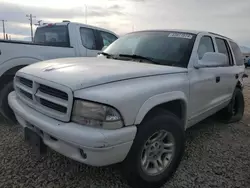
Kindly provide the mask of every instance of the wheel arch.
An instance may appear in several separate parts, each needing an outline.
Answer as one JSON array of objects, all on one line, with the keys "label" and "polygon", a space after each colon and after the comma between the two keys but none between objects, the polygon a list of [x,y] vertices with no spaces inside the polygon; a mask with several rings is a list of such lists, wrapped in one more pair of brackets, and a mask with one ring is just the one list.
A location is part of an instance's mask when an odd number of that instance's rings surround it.
[{"label": "wheel arch", "polygon": [[135,124],[137,125],[141,123],[144,120],[158,112],[158,109],[168,110],[170,112],[174,114],[181,119],[183,126],[182,128],[185,129],[186,122],[187,118],[187,99],[184,93],[182,92],[168,92],[170,93],[166,93],[154,96],[150,98],[143,104],[138,113],[136,117]]},{"label": "wheel arch", "polygon": [[30,57],[19,57],[21,58],[17,58],[9,59],[9,60],[4,62],[0,67],[1,72],[0,73],[0,85],[2,86],[9,82],[9,81],[13,80],[14,77],[17,71],[24,67],[42,60],[39,59]]}]

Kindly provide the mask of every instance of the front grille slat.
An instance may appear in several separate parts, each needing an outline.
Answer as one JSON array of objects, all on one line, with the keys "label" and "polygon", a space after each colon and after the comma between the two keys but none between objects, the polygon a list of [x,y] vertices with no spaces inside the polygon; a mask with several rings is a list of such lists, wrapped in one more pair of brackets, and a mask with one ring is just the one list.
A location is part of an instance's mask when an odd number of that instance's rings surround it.
[{"label": "front grille slat", "polygon": [[21,89],[20,88],[20,93],[24,95],[26,97],[32,100],[32,94],[29,93]]},{"label": "front grille slat", "polygon": [[58,111],[62,113],[66,113],[67,112],[67,108],[62,106],[46,100],[41,98],[40,97],[40,101],[42,105],[54,110]]},{"label": "front grille slat", "polygon": [[41,84],[40,83],[39,90],[40,91],[46,94],[51,95],[55,97],[57,97],[64,100],[68,100],[68,94],[64,92],[54,88]]},{"label": "front grille slat", "polygon": [[63,100],[64,99],[57,98],[53,96],[43,93],[39,90],[35,95],[36,97],[41,98],[54,103],[58,104],[62,106],[67,107],[68,104],[67,101]]},{"label": "front grille slat", "polygon": [[19,79],[20,83],[30,88],[34,87],[33,86],[33,82],[31,80],[21,77],[19,77]]}]

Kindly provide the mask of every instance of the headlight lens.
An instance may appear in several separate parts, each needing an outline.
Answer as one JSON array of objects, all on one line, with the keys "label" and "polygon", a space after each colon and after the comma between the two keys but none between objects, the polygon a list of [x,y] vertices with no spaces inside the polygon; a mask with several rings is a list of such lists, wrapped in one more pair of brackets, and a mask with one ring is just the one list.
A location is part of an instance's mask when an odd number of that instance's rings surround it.
[{"label": "headlight lens", "polygon": [[92,126],[101,127],[105,129],[114,129],[121,128],[123,125],[122,119],[118,111],[115,109],[109,106],[104,105],[92,102],[77,100],[75,100],[73,110],[72,117],[72,121],[73,121],[80,124]]}]

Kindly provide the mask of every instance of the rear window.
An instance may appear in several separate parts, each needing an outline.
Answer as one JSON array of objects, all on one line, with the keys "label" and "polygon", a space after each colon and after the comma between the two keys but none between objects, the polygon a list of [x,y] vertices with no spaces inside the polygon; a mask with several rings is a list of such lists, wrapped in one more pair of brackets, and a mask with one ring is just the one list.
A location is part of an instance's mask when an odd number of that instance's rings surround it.
[{"label": "rear window", "polygon": [[53,26],[49,26],[37,28],[34,39],[34,43],[39,44],[47,45],[52,46],[66,47],[70,47],[68,29],[68,27],[64,25],[65,26],[55,25],[51,25]]},{"label": "rear window", "polygon": [[230,44],[235,57],[236,63],[236,65],[243,65],[244,63],[243,56],[241,51],[238,45],[234,42],[230,41]]}]

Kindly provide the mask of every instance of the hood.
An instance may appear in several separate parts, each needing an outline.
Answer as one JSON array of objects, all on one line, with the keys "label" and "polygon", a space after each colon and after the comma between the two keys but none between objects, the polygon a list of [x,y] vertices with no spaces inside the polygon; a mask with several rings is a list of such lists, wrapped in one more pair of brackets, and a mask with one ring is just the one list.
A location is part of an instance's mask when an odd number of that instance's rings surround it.
[{"label": "hood", "polygon": [[82,58],[67,58],[50,60],[37,63],[28,66],[24,68],[19,71],[20,72],[31,75],[63,85],[67,86],[73,90],[83,89],[84,88],[107,83],[112,82],[141,77],[173,73],[185,72],[188,70],[184,68],[173,67],[167,66],[157,65],[146,63],[141,63],[130,61],[125,61],[109,59],[102,57],[86,57]]}]

